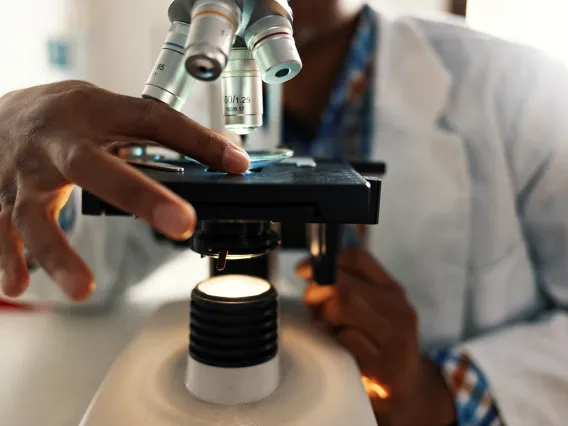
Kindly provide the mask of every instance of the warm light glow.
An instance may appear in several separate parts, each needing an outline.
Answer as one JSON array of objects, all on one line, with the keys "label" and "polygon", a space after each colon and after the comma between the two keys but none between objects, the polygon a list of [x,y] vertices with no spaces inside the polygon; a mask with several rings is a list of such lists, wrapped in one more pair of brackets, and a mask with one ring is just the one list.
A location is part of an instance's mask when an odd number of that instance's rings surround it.
[{"label": "warm light glow", "polygon": [[377,397],[381,399],[386,399],[390,397],[390,392],[383,386],[378,383],[374,380],[363,375],[362,380],[365,390],[369,397]]},{"label": "warm light glow", "polygon": [[199,284],[197,289],[208,295],[216,297],[229,298],[243,298],[261,295],[270,289],[270,284],[266,281],[259,278],[242,275],[228,275],[226,276],[220,276],[212,278]]}]

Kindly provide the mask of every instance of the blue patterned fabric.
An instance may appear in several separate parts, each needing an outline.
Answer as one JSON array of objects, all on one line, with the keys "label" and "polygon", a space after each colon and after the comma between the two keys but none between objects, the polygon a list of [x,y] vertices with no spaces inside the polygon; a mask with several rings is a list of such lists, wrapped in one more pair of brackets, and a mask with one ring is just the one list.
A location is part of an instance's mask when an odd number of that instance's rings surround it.
[{"label": "blue patterned fabric", "polygon": [[288,147],[294,151],[297,156],[308,156],[312,157],[351,160],[370,157],[374,130],[374,92],[373,88],[374,76],[373,72],[378,32],[376,16],[371,8],[366,7],[361,14],[359,25],[357,29],[343,69],[338,78],[331,94],[328,106],[322,117],[320,125],[315,138],[310,138],[303,131],[288,120],[284,120],[282,141]]},{"label": "blue patterned fabric", "polygon": [[431,359],[438,365],[455,397],[455,403],[457,415],[457,426],[499,426],[504,425],[499,415],[498,409],[491,395],[490,386],[483,372],[479,369],[465,352],[455,349],[441,349],[430,354]]},{"label": "blue patterned fabric", "polygon": [[61,210],[58,219],[59,225],[66,234],[71,233],[75,225],[78,213],[76,203],[76,197],[72,194],[69,200],[66,204]]}]

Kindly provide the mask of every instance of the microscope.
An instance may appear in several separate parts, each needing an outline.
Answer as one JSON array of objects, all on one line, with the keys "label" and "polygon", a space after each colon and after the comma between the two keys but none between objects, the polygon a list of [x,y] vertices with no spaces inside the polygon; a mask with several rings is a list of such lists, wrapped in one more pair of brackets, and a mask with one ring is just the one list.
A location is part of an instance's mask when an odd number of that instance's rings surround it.
[{"label": "microscope", "polygon": [[[130,151],[128,162],[194,205],[198,218],[197,230],[189,241],[177,244],[212,260],[212,277],[194,287],[189,303],[176,303],[162,307],[113,365],[84,417],[81,426],[173,425],[274,426],[284,425],[369,426],[377,424],[355,360],[330,337],[322,327],[314,322],[299,300],[280,298],[272,281],[274,253],[283,248],[304,249],[311,254],[314,281],[320,285],[334,285],[338,258],[347,225],[377,225],[384,164],[349,164],[340,160],[297,158],[284,147],[269,151],[250,151],[251,167],[244,175],[227,175],[183,156],[168,159],[147,154],[142,146]],[[179,111],[188,100],[195,82],[221,82],[224,127],[245,138],[263,126],[263,89],[280,85],[297,76],[303,66],[293,36],[293,13],[287,0],[174,0],[169,9],[170,29],[157,61],[144,88],[142,97],[165,103]],[[93,195],[83,191],[82,214],[113,216],[126,214]]]}]

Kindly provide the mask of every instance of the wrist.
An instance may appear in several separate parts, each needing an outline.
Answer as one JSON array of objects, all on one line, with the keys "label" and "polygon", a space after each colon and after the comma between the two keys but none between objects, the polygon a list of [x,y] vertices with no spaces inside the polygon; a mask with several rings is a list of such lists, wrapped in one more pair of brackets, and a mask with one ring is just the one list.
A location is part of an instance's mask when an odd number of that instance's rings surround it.
[{"label": "wrist", "polygon": [[411,398],[395,410],[399,413],[397,420],[392,422],[392,426],[451,426],[456,422],[457,418],[454,397],[446,382],[442,373],[435,363],[426,357],[422,357],[422,361],[421,372],[416,391]]},{"label": "wrist", "polygon": [[427,357],[423,357],[423,368],[424,372],[423,376],[424,384],[424,388],[423,392],[428,406],[431,407],[429,410],[431,422],[428,424],[434,426],[449,426],[454,424],[457,419],[456,407],[453,393],[449,387],[444,377],[442,372],[436,364]]}]

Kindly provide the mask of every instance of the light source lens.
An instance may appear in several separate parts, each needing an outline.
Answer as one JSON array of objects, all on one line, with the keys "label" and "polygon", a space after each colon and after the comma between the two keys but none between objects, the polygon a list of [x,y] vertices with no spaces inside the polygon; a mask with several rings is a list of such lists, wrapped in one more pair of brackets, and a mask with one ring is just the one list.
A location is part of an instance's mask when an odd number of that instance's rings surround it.
[{"label": "light source lens", "polygon": [[210,296],[231,299],[236,299],[257,296],[269,291],[271,287],[269,283],[259,278],[249,276],[233,275],[219,276],[208,280],[199,284],[198,289],[202,292]]},{"label": "light source lens", "polygon": [[193,290],[190,305],[190,335],[189,354],[192,359],[205,365],[226,368],[242,368],[260,365],[274,359],[278,351],[278,303],[276,290],[266,280],[242,275],[228,275],[215,277],[201,283]]}]

